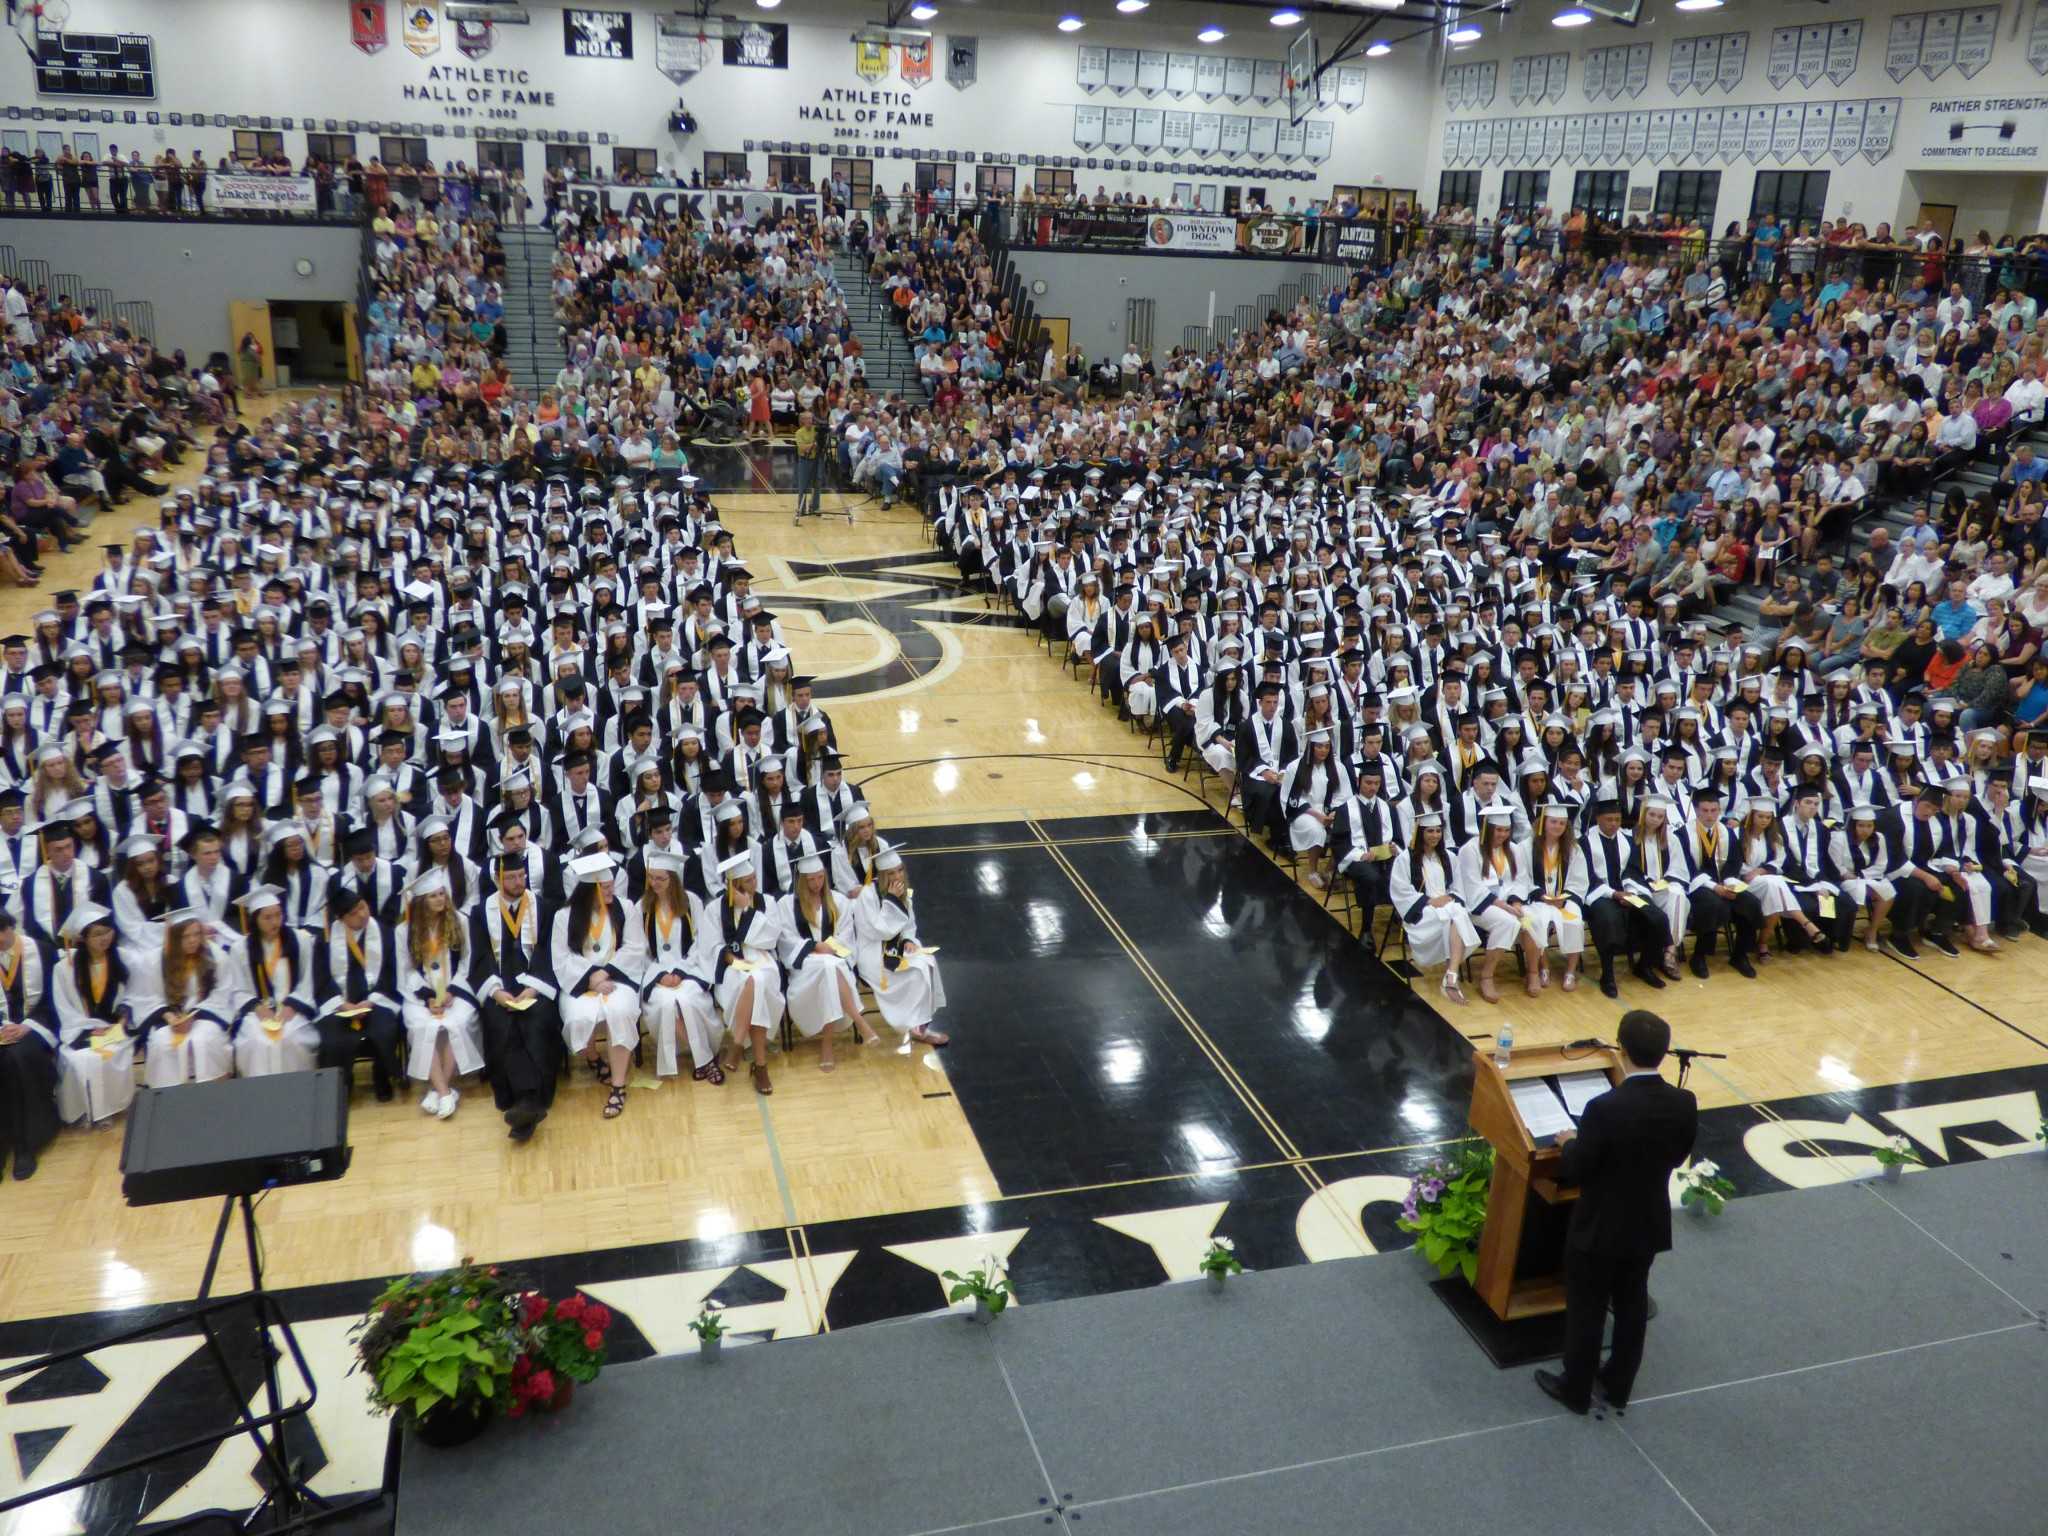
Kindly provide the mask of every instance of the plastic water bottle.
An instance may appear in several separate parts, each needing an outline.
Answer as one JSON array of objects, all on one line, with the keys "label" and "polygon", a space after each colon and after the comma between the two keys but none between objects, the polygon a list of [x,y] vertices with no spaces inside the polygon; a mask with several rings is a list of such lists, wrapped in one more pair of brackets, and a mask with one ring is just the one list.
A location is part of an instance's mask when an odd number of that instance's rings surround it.
[{"label": "plastic water bottle", "polygon": [[1498,1030],[1493,1060],[1496,1066],[1504,1070],[1509,1066],[1514,1042],[1512,1025],[1504,1022]]}]

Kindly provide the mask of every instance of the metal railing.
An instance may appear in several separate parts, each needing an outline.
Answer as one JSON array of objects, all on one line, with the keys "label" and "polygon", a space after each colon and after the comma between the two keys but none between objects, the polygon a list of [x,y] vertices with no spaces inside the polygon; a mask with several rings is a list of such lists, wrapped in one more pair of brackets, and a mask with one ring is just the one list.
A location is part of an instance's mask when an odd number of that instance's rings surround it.
[{"label": "metal railing", "polygon": [[117,301],[114,291],[110,288],[89,286],[83,289],[83,304],[98,315],[104,317],[112,315]]},{"label": "metal railing", "polygon": [[49,261],[37,258],[25,257],[17,260],[14,265],[15,273],[31,291],[48,290],[51,278],[51,267]]},{"label": "metal railing", "polygon": [[157,335],[153,304],[146,300],[119,301],[113,307],[116,321],[137,337],[154,341]]},{"label": "metal railing", "polygon": [[51,280],[53,296],[59,298],[70,298],[76,303],[81,303],[85,282],[82,274],[58,272],[53,274]]}]

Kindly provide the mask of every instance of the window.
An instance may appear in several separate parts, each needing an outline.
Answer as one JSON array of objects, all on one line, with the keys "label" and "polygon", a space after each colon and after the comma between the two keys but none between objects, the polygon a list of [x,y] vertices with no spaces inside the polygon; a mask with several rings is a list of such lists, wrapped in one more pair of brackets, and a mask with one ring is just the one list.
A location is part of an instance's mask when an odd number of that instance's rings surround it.
[{"label": "window", "polygon": [[1034,170],[1033,181],[1034,195],[1041,197],[1065,197],[1073,193],[1075,181],[1072,169],[1059,168],[1038,168]]},{"label": "window", "polygon": [[518,171],[523,174],[524,156],[524,145],[518,142],[479,139],[475,143],[478,168],[490,166],[506,172]]},{"label": "window", "polygon": [[1823,216],[1830,172],[1825,171],[1767,171],[1757,173],[1752,197],[1751,216],[1759,219],[1768,212],[1781,222],[1795,226],[1809,223],[1817,226]]},{"label": "window", "polygon": [[614,174],[620,177],[652,177],[658,169],[657,151],[649,148],[614,147],[612,153]]},{"label": "window", "polygon": [[284,151],[283,135],[279,131],[235,130],[233,134],[233,158],[239,162],[246,163],[281,155]]},{"label": "window", "polygon": [[589,146],[583,145],[548,144],[545,148],[545,169],[552,170],[563,168],[572,169],[578,177],[588,178],[591,174],[591,159]]},{"label": "window", "polygon": [[1016,166],[981,165],[976,167],[975,185],[977,197],[985,200],[991,198],[1006,202],[1014,198],[1016,183]]},{"label": "window", "polygon": [[356,153],[354,134],[341,133],[333,134],[308,132],[307,137],[309,157],[316,158],[331,166],[344,166]]},{"label": "window", "polygon": [[409,164],[417,167],[429,164],[426,139],[417,137],[380,136],[378,155],[386,166]]},{"label": "window", "polygon": [[747,185],[750,181],[749,157],[743,153],[705,151],[703,175],[706,183],[715,186],[729,184]]},{"label": "window", "polygon": [[1617,224],[1624,216],[1629,174],[1624,170],[1604,171],[1581,171],[1576,174],[1571,206],[1573,211],[1583,210],[1601,220]]},{"label": "window", "polygon": [[1438,203],[1439,209],[1454,207],[1475,207],[1478,201],[1480,185],[1480,172],[1476,170],[1448,171],[1441,173]]},{"label": "window", "polygon": [[832,180],[845,183],[851,206],[865,209],[871,201],[874,167],[873,162],[864,158],[840,157],[831,161]]},{"label": "window", "polygon": [[1538,208],[1544,206],[1547,200],[1549,172],[1540,170],[1507,171],[1504,175],[1499,210],[1501,214],[1527,218],[1533,215]]},{"label": "window", "polygon": [[950,204],[955,188],[956,164],[943,162],[919,161],[914,166],[914,186],[919,193],[930,192],[941,207]]},{"label": "window", "polygon": [[1664,171],[1659,174],[1654,209],[1655,213],[1671,215],[1682,221],[1712,228],[1718,200],[1720,173],[1716,171]]},{"label": "window", "polygon": [[768,173],[771,184],[790,184],[807,188],[812,184],[811,157],[806,154],[776,154],[768,155]]}]

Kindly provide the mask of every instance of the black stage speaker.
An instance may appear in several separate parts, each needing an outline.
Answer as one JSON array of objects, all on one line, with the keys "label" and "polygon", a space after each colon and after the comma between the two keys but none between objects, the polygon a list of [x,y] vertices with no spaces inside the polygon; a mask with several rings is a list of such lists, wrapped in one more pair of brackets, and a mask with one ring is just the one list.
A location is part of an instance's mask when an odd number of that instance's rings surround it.
[{"label": "black stage speaker", "polygon": [[269,1188],[340,1179],[352,1157],[347,1142],[349,1074],[338,1067],[138,1091],[127,1120],[122,1158],[123,1192],[131,1206],[255,1194]]}]

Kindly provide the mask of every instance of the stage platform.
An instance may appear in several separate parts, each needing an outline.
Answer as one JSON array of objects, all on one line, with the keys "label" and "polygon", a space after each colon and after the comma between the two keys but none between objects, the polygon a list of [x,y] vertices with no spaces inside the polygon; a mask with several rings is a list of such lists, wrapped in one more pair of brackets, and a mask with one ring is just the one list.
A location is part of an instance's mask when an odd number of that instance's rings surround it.
[{"label": "stage platform", "polygon": [[612,1369],[560,1420],[496,1424],[484,1440],[454,1452],[404,1446],[397,1536],[453,1536],[482,1529],[602,1530],[628,1536],[687,1528],[737,1536],[907,1536],[971,1530],[1153,1536],[1510,1530],[1521,1536],[1833,1533],[2032,1530],[2048,1502],[2048,1466],[2035,1452],[2048,1405],[2048,1156],[2030,1153],[1911,1174],[1897,1186],[1862,1184],[1748,1198],[1711,1223],[1679,1216],[1677,1246],[1652,1275],[1659,1306],[1635,1403],[1623,1419],[1575,1420],[1538,1394],[1526,1370],[1497,1371],[1427,1288],[1431,1273],[1410,1253],[1246,1274],[1217,1296],[1199,1281],[1013,1309],[985,1330],[956,1315],[914,1318],[730,1350],[720,1363],[670,1356]]}]

